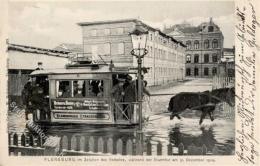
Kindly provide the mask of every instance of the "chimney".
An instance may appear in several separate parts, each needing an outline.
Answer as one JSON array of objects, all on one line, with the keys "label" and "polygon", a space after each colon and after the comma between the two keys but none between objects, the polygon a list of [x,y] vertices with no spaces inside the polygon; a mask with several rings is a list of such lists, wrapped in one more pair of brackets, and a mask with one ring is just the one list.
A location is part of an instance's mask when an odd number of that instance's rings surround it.
[{"label": "chimney", "polygon": [[210,19],[210,23],[214,22],[213,21],[211,16]]}]

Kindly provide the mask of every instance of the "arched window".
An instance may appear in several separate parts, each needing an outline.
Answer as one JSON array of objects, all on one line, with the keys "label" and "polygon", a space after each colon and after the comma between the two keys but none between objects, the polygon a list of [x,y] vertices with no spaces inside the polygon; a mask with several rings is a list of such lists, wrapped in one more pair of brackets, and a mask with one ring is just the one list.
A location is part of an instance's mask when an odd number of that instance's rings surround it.
[{"label": "arched window", "polygon": [[194,63],[199,63],[199,56],[200,55],[196,54],[194,56]]},{"label": "arched window", "polygon": [[218,68],[214,67],[212,69],[212,75],[216,75],[217,73],[217,69]]},{"label": "arched window", "polygon": [[190,68],[186,68],[186,76],[190,76],[191,74],[191,69]]},{"label": "arched window", "polygon": [[186,43],[187,49],[191,49],[191,41],[186,41]]},{"label": "arched window", "polygon": [[209,40],[208,39],[204,41],[204,48],[207,49],[209,48]]},{"label": "arched window", "polygon": [[208,63],[209,61],[209,55],[208,54],[204,54],[204,63]]},{"label": "arched window", "polygon": [[212,48],[218,48],[218,40],[216,39],[215,38],[212,42]]},{"label": "arched window", "polygon": [[204,76],[208,76],[209,73],[208,72],[209,69],[206,67],[204,69]]},{"label": "arched window", "polygon": [[194,49],[199,49],[199,41],[197,39],[194,43]]},{"label": "arched window", "polygon": [[186,63],[191,63],[191,55],[187,54],[189,55],[186,55]]}]

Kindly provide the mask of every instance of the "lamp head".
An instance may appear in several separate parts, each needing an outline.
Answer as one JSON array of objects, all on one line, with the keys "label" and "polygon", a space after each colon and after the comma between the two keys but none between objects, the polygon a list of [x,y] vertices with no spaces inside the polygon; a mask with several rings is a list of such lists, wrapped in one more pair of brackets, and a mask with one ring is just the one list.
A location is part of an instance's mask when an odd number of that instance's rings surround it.
[{"label": "lamp head", "polygon": [[136,29],[130,33],[132,41],[133,48],[135,56],[136,55],[143,55],[145,54],[147,38],[148,31],[143,28],[139,27],[136,27]]}]

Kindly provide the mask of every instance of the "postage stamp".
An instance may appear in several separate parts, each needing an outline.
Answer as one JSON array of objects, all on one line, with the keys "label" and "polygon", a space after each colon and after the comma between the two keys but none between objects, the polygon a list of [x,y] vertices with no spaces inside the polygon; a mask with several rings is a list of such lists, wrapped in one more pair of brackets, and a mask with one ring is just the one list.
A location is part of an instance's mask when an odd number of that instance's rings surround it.
[{"label": "postage stamp", "polygon": [[63,165],[67,164],[102,165],[134,165],[149,164],[153,165],[192,164],[206,165],[210,164],[221,165],[259,165],[259,116],[257,99],[259,99],[259,76],[259,53],[260,47],[259,36],[260,26],[259,3],[255,0],[223,1],[171,1],[8,1],[4,3],[0,27],[3,56],[1,58],[1,139],[0,165],[32,165],[36,162],[40,165]]}]

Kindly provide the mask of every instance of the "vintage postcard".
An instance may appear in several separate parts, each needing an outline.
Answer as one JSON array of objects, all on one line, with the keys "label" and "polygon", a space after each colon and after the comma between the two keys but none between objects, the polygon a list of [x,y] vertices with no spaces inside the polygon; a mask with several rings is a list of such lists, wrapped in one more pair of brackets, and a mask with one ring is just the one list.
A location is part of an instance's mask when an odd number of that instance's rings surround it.
[{"label": "vintage postcard", "polygon": [[259,100],[259,85],[260,17],[259,0],[219,1],[204,0],[200,1],[65,1],[3,1],[0,24],[1,48],[1,109],[0,132],[1,136],[0,151],[0,166],[15,165],[141,165],[145,164],[158,165],[259,165]]}]

